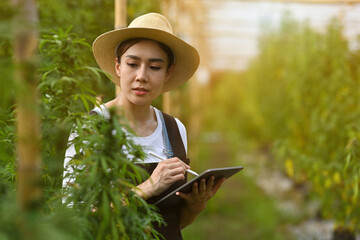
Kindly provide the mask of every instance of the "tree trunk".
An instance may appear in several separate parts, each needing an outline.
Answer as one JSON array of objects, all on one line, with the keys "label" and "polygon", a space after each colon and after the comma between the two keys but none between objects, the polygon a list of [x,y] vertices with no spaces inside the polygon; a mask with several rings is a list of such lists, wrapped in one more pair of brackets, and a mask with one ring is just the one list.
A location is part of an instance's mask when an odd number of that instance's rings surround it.
[{"label": "tree trunk", "polygon": [[[115,0],[115,16],[114,29],[117,29],[127,27],[127,0]],[[119,86],[115,86],[115,93],[117,97],[120,92],[120,88]],[[116,77],[118,76],[113,76]]]},{"label": "tree trunk", "polygon": [[26,210],[31,209],[38,205],[41,197],[41,191],[40,182],[41,178],[40,157],[40,132],[38,107],[37,80],[37,65],[38,61],[36,52],[38,48],[38,35],[37,28],[38,16],[36,4],[36,0],[12,0],[18,12],[14,28],[14,58],[16,69],[15,74],[17,94],[17,148],[19,157],[17,170],[18,200],[21,209]]}]

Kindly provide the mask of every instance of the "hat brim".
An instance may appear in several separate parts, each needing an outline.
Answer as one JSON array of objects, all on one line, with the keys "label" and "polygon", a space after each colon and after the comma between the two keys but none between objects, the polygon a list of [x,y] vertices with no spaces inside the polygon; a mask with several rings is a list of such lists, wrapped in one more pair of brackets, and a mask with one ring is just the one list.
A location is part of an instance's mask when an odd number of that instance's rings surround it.
[{"label": "hat brim", "polygon": [[200,59],[199,55],[196,49],[181,39],[172,34],[161,30],[148,28],[125,28],[121,29],[113,30],[100,35],[94,42],[92,47],[95,59],[101,69],[110,74],[110,78],[115,84],[119,86],[119,78],[116,73],[115,66],[115,49],[119,43],[129,39],[138,38],[144,38],[154,40],[162,43],[168,46],[173,52],[175,59],[175,63],[173,72],[171,78],[165,82],[163,92],[169,91],[178,87],[192,77],[199,65]]}]

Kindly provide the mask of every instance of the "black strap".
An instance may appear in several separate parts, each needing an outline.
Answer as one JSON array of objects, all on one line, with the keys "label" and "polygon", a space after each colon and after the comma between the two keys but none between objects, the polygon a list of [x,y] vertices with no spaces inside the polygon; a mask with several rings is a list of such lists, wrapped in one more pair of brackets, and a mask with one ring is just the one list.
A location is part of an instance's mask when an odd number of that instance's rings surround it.
[{"label": "black strap", "polygon": [[163,115],[168,135],[169,139],[174,155],[186,163],[189,164],[189,159],[187,159],[186,154],[185,148],[181,137],[177,123],[174,117],[171,116],[165,113],[161,112]]}]

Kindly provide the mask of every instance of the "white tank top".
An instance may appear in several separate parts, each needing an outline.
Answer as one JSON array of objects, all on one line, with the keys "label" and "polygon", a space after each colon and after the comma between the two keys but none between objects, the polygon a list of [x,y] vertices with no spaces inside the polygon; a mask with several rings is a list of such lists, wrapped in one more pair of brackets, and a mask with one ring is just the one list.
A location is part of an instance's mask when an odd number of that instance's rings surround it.
[{"label": "white tank top", "polygon": [[[143,137],[137,136],[133,136],[135,135],[129,133],[125,130],[129,135],[127,136],[131,137],[135,144],[142,146],[146,156],[144,160],[145,163],[151,163],[160,161],[156,158],[147,154],[150,150],[151,151],[165,158],[166,157],[163,151],[165,147],[164,144],[162,133],[163,128],[162,119],[160,116],[161,112],[157,108],[153,107],[156,114],[157,124],[155,131],[148,136]],[[179,130],[186,152],[187,152],[187,140],[186,129],[184,125],[175,117]],[[96,112],[100,115],[106,118],[110,118],[109,110],[104,105],[99,106],[92,110]]]}]

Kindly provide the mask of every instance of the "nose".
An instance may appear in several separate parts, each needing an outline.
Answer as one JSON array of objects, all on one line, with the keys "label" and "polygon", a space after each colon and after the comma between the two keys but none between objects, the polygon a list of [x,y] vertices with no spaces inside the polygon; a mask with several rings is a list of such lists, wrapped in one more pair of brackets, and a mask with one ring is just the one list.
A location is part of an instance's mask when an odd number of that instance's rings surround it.
[{"label": "nose", "polygon": [[138,68],[136,76],[136,81],[145,82],[148,80],[147,71],[146,66],[142,65]]}]

